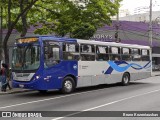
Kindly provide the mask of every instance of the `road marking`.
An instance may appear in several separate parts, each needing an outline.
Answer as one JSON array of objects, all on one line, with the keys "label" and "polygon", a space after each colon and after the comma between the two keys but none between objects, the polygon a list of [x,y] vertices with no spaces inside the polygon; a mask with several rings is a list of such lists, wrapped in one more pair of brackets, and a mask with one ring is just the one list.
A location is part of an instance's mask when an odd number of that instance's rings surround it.
[{"label": "road marking", "polygon": [[2,109],[14,107],[28,104],[36,103],[46,101],[58,99],[72,96],[81,95],[82,94],[94,92],[104,90],[109,88],[105,88],[103,89],[93,90],[85,92],[78,93],[66,95],[61,96],[52,98],[44,99],[35,101],[31,101],[29,102],[16,104],[2,107],[0,107],[0,111]]},{"label": "road marking", "polygon": [[89,111],[103,107],[113,104],[127,100],[137,97],[145,95],[156,92],[159,92],[160,90],[159,88],[158,90],[156,90],[145,93],[133,96],[121,99],[111,102],[97,106],[87,109],[83,110],[79,112],[77,112],[63,116],[64,117],[58,117],[50,120],[59,120],[64,118],[73,116],[74,115],[79,114],[86,111]]}]

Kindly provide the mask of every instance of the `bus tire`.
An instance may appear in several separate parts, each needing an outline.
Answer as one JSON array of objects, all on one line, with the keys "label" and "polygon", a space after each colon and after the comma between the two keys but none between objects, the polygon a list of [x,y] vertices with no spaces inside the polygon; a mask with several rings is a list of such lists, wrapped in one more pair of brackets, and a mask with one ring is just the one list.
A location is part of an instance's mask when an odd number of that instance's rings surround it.
[{"label": "bus tire", "polygon": [[75,87],[75,83],[73,79],[74,78],[67,76],[69,77],[65,77],[63,82],[61,92],[65,94],[68,94],[74,91]]},{"label": "bus tire", "polygon": [[123,86],[127,86],[128,85],[130,81],[130,77],[128,73],[124,73],[122,77],[122,79],[121,83]]}]

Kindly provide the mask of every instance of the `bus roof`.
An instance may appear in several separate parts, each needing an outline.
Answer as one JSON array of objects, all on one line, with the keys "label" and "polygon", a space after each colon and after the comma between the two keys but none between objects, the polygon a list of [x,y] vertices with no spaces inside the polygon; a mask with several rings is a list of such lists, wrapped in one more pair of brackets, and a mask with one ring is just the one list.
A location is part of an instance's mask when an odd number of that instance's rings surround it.
[{"label": "bus roof", "polygon": [[64,42],[71,42],[76,43],[74,42],[79,43],[86,44],[101,45],[111,46],[120,47],[135,48],[150,49],[150,46],[146,46],[134,44],[127,44],[123,43],[109,42],[96,41],[92,40],[77,39],[71,38],[67,38],[59,37],[47,36],[43,36],[42,38],[43,40],[47,40],[52,39],[52,41],[54,37],[54,40]]},{"label": "bus roof", "polygon": [[148,46],[139,45],[135,44],[127,44],[123,43],[109,42],[104,42],[91,40],[87,40],[77,39],[78,44],[79,43],[86,44],[102,45],[103,47],[103,45],[108,46],[123,47],[132,48],[139,48],[146,49],[150,49],[150,47]]},{"label": "bus roof", "polygon": [[150,49],[150,47],[148,46],[139,45],[135,44],[127,44],[123,43],[109,42],[96,41],[92,40],[77,39],[71,38],[59,37],[53,36],[49,36],[45,35],[47,36],[37,36],[23,37],[24,38],[30,38],[34,37],[41,38],[43,40],[52,40],[62,42],[68,42],[75,43],[90,44],[96,45],[100,45],[104,46],[102,45],[109,46],[121,47],[134,48],[139,48],[146,49]]}]

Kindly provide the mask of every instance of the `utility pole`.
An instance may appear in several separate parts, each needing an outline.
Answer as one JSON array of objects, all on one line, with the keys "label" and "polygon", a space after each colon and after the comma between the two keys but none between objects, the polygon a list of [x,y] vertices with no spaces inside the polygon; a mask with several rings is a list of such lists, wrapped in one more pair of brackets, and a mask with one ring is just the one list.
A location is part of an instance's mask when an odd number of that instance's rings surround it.
[{"label": "utility pole", "polygon": [[152,73],[152,48],[153,44],[152,43],[152,0],[150,0],[150,8],[149,21],[149,41],[151,49],[150,55],[151,55],[150,59],[151,61],[151,75]]},{"label": "utility pole", "polygon": [[152,47],[152,0],[150,0],[150,8],[149,21],[149,39],[150,47]]},{"label": "utility pole", "polygon": [[119,10],[118,8],[116,19],[116,25],[115,38],[116,42],[120,42],[119,39]]},{"label": "utility pole", "polygon": [[[115,27],[115,42],[120,42],[119,33],[119,7],[117,10],[116,20]],[[113,3],[116,3],[116,1],[114,0],[109,0]]]},{"label": "utility pole", "polygon": [[1,40],[3,40],[3,36],[2,25],[3,19],[2,15],[3,13],[3,9],[1,5],[0,10],[0,64],[2,59],[3,59],[2,56],[2,50],[3,52],[2,45],[3,41]]},{"label": "utility pole", "polygon": [[[121,42],[120,38],[119,37],[119,6],[117,9],[116,21],[115,28],[116,28],[115,33],[115,42]],[[114,2],[117,2],[117,1],[114,0]],[[118,4],[119,3],[117,3],[117,4]]]}]

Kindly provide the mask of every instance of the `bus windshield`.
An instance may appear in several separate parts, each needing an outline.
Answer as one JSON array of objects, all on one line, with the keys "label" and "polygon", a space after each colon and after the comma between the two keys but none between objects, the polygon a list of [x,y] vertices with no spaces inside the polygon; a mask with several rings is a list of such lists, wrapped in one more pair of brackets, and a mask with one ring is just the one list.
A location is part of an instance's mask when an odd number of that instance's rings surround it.
[{"label": "bus windshield", "polygon": [[27,44],[29,45],[26,45],[14,47],[13,52],[12,65],[12,69],[15,70],[19,70],[23,71],[28,70],[26,71],[31,70],[35,70],[39,68],[40,64],[40,47],[37,45],[31,44]]}]

